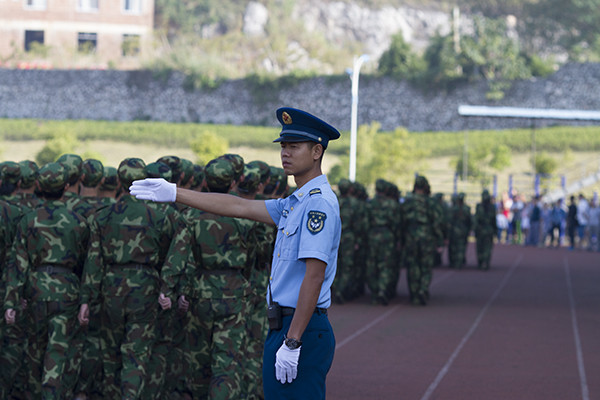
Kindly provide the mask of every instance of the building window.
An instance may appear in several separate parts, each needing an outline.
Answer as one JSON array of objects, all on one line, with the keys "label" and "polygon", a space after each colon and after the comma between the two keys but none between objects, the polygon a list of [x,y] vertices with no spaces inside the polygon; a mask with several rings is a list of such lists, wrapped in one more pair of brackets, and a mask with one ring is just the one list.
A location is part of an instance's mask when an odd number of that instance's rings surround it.
[{"label": "building window", "polygon": [[25,50],[28,52],[44,45],[44,31],[31,31],[27,30],[25,33],[25,44],[24,42]]},{"label": "building window", "polygon": [[34,10],[45,10],[47,7],[47,0],[25,0],[24,7],[25,5],[25,9]]},{"label": "building window", "polygon": [[124,34],[122,42],[122,56],[135,56],[139,55],[140,51],[140,35]]},{"label": "building window", "polygon": [[97,45],[97,33],[84,33],[80,32],[78,35],[78,51],[82,53],[90,54],[95,53]]},{"label": "building window", "polygon": [[141,4],[142,0],[123,0],[123,10],[125,13],[140,14],[142,10],[141,9]]},{"label": "building window", "polygon": [[81,12],[97,12],[99,7],[98,6],[99,0],[77,0],[77,10]]}]

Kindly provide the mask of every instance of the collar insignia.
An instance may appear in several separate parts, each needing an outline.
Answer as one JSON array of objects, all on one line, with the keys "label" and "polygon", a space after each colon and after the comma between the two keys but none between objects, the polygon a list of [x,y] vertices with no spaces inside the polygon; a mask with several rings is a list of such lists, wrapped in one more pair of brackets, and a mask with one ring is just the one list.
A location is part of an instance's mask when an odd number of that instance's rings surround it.
[{"label": "collar insignia", "polygon": [[312,189],[309,193],[310,196],[317,194],[321,194],[322,193],[320,189],[318,188],[314,188],[316,189]]}]

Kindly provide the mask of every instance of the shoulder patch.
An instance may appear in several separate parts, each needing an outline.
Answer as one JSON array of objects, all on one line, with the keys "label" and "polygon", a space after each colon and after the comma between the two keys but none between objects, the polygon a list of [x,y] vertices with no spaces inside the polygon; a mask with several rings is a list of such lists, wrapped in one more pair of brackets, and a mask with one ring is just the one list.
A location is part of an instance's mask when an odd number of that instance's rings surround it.
[{"label": "shoulder patch", "polygon": [[322,231],[324,227],[327,216],[326,213],[319,211],[309,211],[308,216],[307,227],[310,233],[315,235]]},{"label": "shoulder patch", "polygon": [[317,194],[322,194],[321,190],[318,188],[314,188],[316,189],[312,189],[309,193],[310,196]]}]

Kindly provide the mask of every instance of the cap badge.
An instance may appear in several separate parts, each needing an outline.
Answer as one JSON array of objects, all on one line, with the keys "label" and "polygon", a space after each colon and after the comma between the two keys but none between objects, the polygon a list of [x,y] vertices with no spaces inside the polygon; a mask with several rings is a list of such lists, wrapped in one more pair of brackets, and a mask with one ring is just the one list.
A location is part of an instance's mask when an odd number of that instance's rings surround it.
[{"label": "cap badge", "polygon": [[293,122],[291,117],[287,112],[283,112],[282,115],[282,119],[284,123],[284,124],[289,125]]}]

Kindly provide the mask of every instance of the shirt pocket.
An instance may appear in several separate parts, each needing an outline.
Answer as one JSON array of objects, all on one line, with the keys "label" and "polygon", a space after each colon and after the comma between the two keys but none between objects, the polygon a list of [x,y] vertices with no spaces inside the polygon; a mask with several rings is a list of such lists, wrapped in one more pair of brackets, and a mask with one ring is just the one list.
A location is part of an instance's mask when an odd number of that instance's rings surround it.
[{"label": "shirt pocket", "polygon": [[299,224],[287,224],[287,225],[280,227],[281,246],[280,249],[280,258],[284,260],[298,260],[299,238],[300,237],[299,230]]}]

